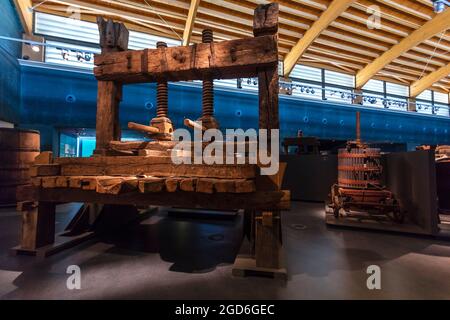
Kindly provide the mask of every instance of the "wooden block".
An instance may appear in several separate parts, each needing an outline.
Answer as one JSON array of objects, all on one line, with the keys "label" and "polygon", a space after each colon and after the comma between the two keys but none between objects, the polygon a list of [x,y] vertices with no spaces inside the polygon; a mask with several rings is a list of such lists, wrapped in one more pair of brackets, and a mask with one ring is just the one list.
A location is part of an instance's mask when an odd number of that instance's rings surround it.
[{"label": "wooden block", "polygon": [[215,180],[213,179],[207,179],[201,178],[197,181],[196,188],[196,192],[212,194],[214,191],[214,184]]},{"label": "wooden block", "polygon": [[[256,221],[255,255],[257,267],[271,268],[278,269],[282,267],[282,255],[281,232],[281,220],[278,212],[265,212],[265,216],[259,217]],[[272,219],[270,223],[266,220]]]},{"label": "wooden block", "polygon": [[263,212],[262,215],[262,222],[263,226],[270,227],[274,226],[273,225],[273,217],[272,212]]},{"label": "wooden block", "polygon": [[268,4],[260,5],[254,10],[253,32],[255,36],[259,36],[271,34],[276,34],[278,31],[278,22],[279,8],[278,3],[272,3]]},{"label": "wooden block", "polygon": [[33,165],[51,164],[53,163],[53,153],[49,151],[43,151],[45,152],[41,152],[38,156],[35,157]]},{"label": "wooden block", "polygon": [[141,156],[149,157],[152,156],[170,156],[170,152],[169,151],[151,150],[146,149],[142,149],[138,151],[138,155]]},{"label": "wooden block", "polygon": [[189,192],[193,192],[195,191],[195,187],[198,179],[196,178],[185,178],[180,181],[180,189],[183,191]]},{"label": "wooden block", "polygon": [[57,176],[56,179],[55,183],[55,187],[60,188],[65,188],[69,186],[69,181],[67,176]]},{"label": "wooden block", "polygon": [[256,186],[254,180],[239,180],[235,181],[235,192],[238,193],[251,193],[256,191]]},{"label": "wooden block", "polygon": [[61,167],[57,164],[45,164],[43,165],[34,165],[30,167],[30,171],[29,172],[31,177],[40,176],[56,176],[60,174]]},{"label": "wooden block", "polygon": [[121,190],[122,186],[123,179],[119,177],[99,177],[97,180],[96,191],[97,193],[106,194],[119,194]]},{"label": "wooden block", "polygon": [[214,185],[216,192],[223,193],[233,193],[236,191],[235,184],[235,180],[227,179],[217,179]]},{"label": "wooden block", "polygon": [[138,185],[139,187],[139,191],[142,193],[160,192],[163,190],[165,183],[165,179],[161,178],[153,177],[149,178],[147,178],[139,179]]},{"label": "wooden block", "polygon": [[136,190],[138,186],[138,177],[98,177],[97,180],[96,192],[102,194],[112,194],[117,195]]},{"label": "wooden block", "polygon": [[165,186],[167,191],[170,192],[176,192],[178,188],[178,186],[181,180],[180,178],[167,178],[165,181]]},{"label": "wooden block", "polygon": [[21,248],[24,249],[36,249],[50,244],[54,242],[55,234],[55,203],[51,203],[39,202],[37,207],[31,209],[31,210],[22,212],[22,225]]},{"label": "wooden block", "polygon": [[260,276],[265,278],[269,277],[280,280],[285,281],[288,279],[287,270],[283,265],[279,268],[273,268],[257,267],[255,259],[251,257],[243,255],[237,256],[232,269],[232,275],[237,277],[256,276]]},{"label": "wooden block", "polygon": [[22,202],[18,202],[17,205],[16,209],[18,212],[29,211],[35,209],[37,206],[37,202],[33,201],[20,201]]},{"label": "wooden block", "polygon": [[94,177],[83,177],[81,180],[81,188],[85,190],[96,190],[97,186],[97,177],[93,176]]},{"label": "wooden block", "polygon": [[42,178],[40,177],[32,177],[31,180],[32,185],[35,187],[41,187],[42,183]]},{"label": "wooden block", "polygon": [[55,188],[56,186],[56,176],[45,176],[47,177],[42,177],[42,185],[41,183],[42,188]]},{"label": "wooden block", "polygon": [[81,182],[83,177],[81,176],[71,176],[69,177],[68,178],[68,184],[69,188],[77,188],[77,189],[82,187],[82,186]]}]

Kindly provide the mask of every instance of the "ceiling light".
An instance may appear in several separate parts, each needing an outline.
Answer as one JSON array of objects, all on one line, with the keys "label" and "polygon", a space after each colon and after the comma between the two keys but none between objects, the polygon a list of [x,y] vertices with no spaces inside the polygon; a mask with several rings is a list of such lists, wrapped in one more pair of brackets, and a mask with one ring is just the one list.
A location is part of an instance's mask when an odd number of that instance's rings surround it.
[{"label": "ceiling light", "polygon": [[432,0],[433,4],[434,10],[436,13],[440,13],[444,11],[446,7],[446,6],[450,6],[450,2],[446,0]]}]

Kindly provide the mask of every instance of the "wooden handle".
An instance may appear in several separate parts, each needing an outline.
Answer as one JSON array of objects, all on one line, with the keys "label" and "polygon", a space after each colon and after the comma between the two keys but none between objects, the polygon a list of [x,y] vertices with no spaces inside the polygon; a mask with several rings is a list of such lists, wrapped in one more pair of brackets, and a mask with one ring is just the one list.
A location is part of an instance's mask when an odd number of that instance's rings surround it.
[{"label": "wooden handle", "polygon": [[128,124],[128,128],[130,129],[148,133],[149,134],[156,134],[160,133],[159,129],[155,127],[149,126],[144,125],[132,122],[129,122]]},{"label": "wooden handle", "polygon": [[206,131],[206,128],[198,123],[199,122],[196,122],[186,118],[184,121],[184,125],[190,128],[194,129],[203,130],[201,131]]}]

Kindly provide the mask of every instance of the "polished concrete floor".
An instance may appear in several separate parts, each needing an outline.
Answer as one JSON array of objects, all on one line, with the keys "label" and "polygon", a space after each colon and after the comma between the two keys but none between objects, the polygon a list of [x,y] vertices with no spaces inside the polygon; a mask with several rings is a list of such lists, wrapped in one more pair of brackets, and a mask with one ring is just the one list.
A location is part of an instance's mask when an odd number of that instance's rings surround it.
[{"label": "polished concrete floor", "polygon": [[[289,281],[284,281],[258,277],[236,278],[231,275],[233,261],[241,245],[242,217],[224,216],[204,217],[167,214],[163,211],[153,215],[141,223],[95,241],[86,243],[43,260],[24,256],[15,257],[9,255],[9,249],[17,244],[20,229],[18,216],[11,210],[0,209],[0,299],[379,299],[450,299],[450,243],[433,239],[358,230],[327,228],[323,221],[323,204],[297,203],[283,217],[283,236]],[[368,290],[366,285],[367,275],[366,270],[369,265],[381,266],[381,290]],[[66,272],[68,265],[78,265],[81,269],[81,290],[68,290],[66,286],[68,276]],[[76,209],[75,205],[58,206],[57,227],[60,231]]]}]

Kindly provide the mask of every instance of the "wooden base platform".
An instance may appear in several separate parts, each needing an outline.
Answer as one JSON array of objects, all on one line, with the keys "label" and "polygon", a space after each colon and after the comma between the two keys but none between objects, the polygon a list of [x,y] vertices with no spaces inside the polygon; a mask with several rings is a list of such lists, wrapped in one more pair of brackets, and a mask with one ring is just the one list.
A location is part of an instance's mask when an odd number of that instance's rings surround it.
[{"label": "wooden base platform", "polygon": [[287,270],[283,267],[278,269],[267,268],[261,267],[257,267],[255,258],[245,255],[239,255],[236,259],[233,266],[232,272],[233,276],[240,277],[257,276],[262,277],[266,277],[283,280],[284,281],[288,280]]},{"label": "wooden base platform", "polygon": [[393,232],[403,233],[408,234],[427,235],[431,236],[435,234],[417,225],[412,224],[407,222],[401,223],[397,223],[390,221],[381,221],[369,219],[363,219],[356,217],[341,217],[337,218],[334,216],[332,208],[325,204],[325,221],[328,226],[339,227],[346,227],[370,230],[375,230]]},{"label": "wooden base platform", "polygon": [[64,250],[71,248],[95,237],[95,232],[86,232],[79,235],[73,236],[66,236],[62,233],[55,236],[55,240],[54,243],[38,248],[34,249],[30,249],[22,248],[20,245],[13,248],[10,251],[12,255],[26,255],[35,256],[39,258],[45,258],[52,255]]}]

